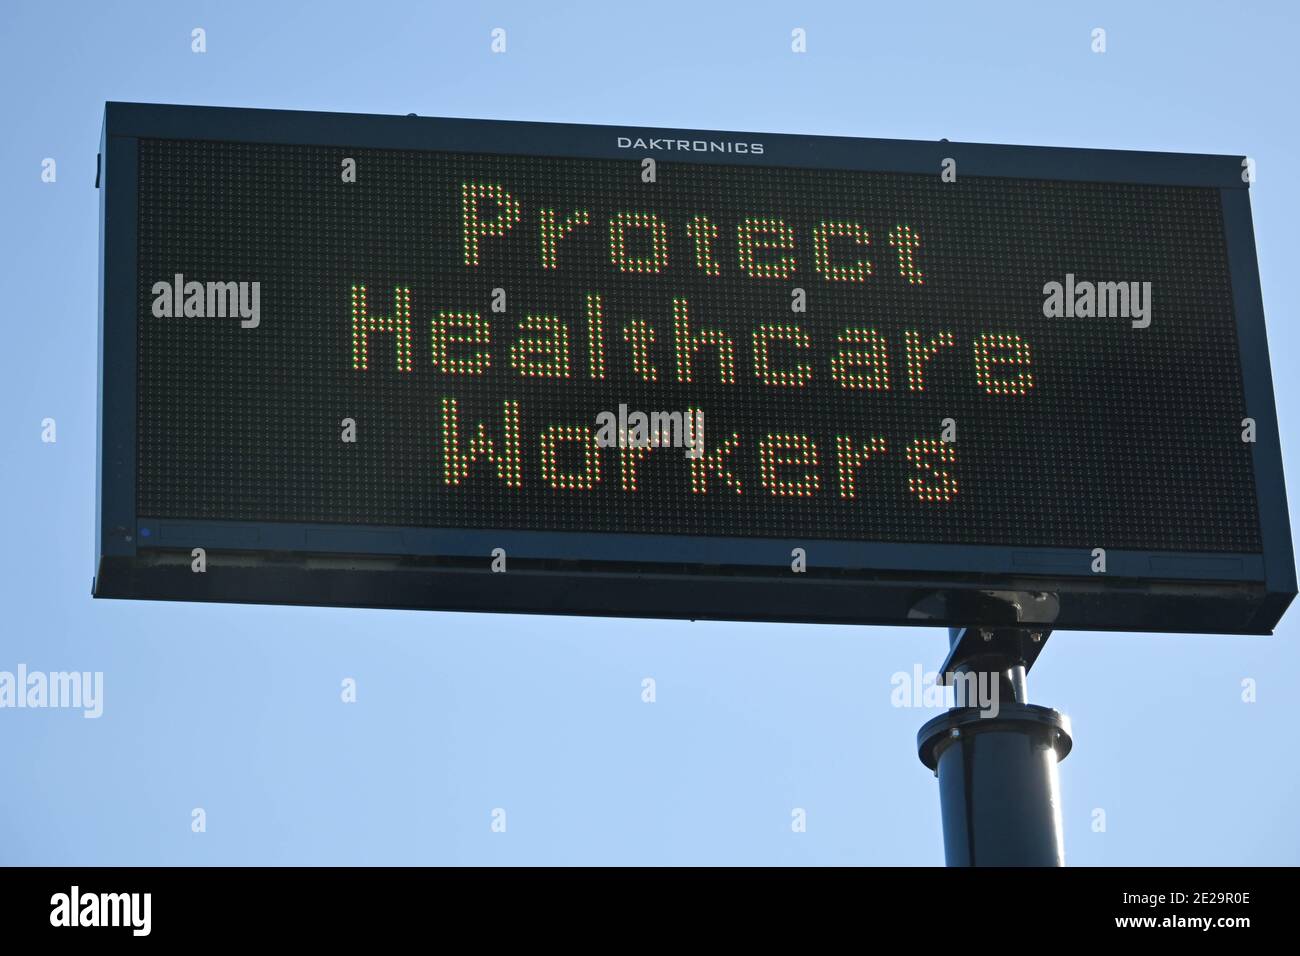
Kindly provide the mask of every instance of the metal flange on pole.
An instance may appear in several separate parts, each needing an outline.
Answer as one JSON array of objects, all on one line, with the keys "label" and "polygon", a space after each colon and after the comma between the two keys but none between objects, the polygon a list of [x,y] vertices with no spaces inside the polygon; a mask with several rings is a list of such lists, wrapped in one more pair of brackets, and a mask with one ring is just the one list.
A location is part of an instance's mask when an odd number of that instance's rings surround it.
[{"label": "metal flange on pole", "polygon": [[1027,703],[1025,677],[1050,632],[1020,628],[950,629],[952,647],[940,673],[942,682],[953,686],[958,706],[927,722],[917,734],[918,756],[939,780],[945,859],[948,866],[1062,866],[1064,862],[1058,765],[1073,747],[1069,718],[1052,709]]}]

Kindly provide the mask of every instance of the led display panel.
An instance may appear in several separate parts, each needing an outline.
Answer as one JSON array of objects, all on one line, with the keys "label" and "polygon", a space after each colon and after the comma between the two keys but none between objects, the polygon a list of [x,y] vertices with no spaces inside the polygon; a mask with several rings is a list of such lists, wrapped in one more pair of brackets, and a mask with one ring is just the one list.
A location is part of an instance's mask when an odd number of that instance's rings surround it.
[{"label": "led display panel", "polygon": [[[1290,538],[1268,528],[1285,509],[1249,219],[1245,181],[1230,158],[1082,152],[707,133],[656,136],[608,128],[291,114],[171,108],[136,107],[122,136],[106,130],[107,178],[104,333],[130,370],[105,365],[118,409],[133,416],[107,474],[121,515],[111,550],[154,561],[208,537],[216,553],[385,555],[467,566],[517,554],[531,574],[660,570],[706,578],[724,568],[782,576],[914,572],[962,575],[965,590],[989,590],[980,573],[1069,574],[1086,590],[1117,579],[1208,581],[1239,591],[1290,565]],[[753,616],[817,619],[794,608]],[[128,253],[109,244],[114,228],[132,245]]]}]

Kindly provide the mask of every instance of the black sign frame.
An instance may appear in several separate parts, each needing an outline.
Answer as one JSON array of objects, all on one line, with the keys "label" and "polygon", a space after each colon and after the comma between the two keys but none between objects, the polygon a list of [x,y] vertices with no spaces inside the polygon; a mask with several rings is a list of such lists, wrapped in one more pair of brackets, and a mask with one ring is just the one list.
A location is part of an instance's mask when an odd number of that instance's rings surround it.
[{"label": "black sign frame", "polygon": [[[1038,628],[1269,634],[1296,593],[1295,570],[1248,189],[1242,157],[458,119],[107,103],[101,142],[99,182],[101,223],[96,597],[701,619],[949,626],[1023,625]],[[155,520],[135,513],[136,436],[138,140],[198,140],[639,160],[645,155],[710,163],[938,174],[945,157],[956,158],[963,175],[1211,187],[1220,193],[1247,410],[1257,425],[1253,458],[1263,551],[1254,555],[1107,549],[1105,573],[1096,573],[1087,549],[423,528],[252,522]],[[761,144],[762,151],[675,152],[681,143]],[[491,553],[499,547],[509,556],[506,573],[491,571]],[[807,571],[792,571],[793,548],[805,548]],[[206,571],[192,571],[191,552],[205,549]]]}]

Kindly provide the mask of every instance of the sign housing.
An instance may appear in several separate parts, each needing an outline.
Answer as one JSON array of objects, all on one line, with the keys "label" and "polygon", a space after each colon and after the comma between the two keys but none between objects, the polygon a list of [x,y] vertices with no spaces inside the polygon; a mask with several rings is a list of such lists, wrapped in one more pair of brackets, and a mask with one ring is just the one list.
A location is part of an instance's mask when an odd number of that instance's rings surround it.
[{"label": "sign housing", "polygon": [[1241,158],[108,103],[102,148],[101,422],[97,596],[724,619],[1268,633],[1296,590],[1247,188]]}]

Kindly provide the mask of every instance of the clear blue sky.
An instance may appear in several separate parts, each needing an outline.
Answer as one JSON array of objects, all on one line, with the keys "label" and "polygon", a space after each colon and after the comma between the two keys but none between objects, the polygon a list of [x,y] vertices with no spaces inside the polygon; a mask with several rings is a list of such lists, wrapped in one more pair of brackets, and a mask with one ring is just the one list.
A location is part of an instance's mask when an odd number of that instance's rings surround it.
[{"label": "clear blue sky", "polygon": [[[947,636],[939,630],[686,623],[91,601],[96,400],[97,195],[92,184],[104,100],[117,100],[1249,154],[1259,166],[1252,197],[1285,452],[1300,448],[1293,279],[1297,239],[1296,4],[1110,3],[363,3],[169,2],[4,4],[0,9],[0,261],[4,264],[6,359],[0,379],[0,492],[7,504],[0,542],[0,669],[104,671],[104,715],[96,721],[62,710],[0,710],[0,863],[83,864],[387,863],[932,864],[943,862],[936,783],[915,758],[914,733],[931,712],[891,707],[891,674],[942,660]],[[1298,864],[1300,783],[1292,749],[1291,681],[1300,673],[1300,610],[1271,638],[1056,634],[1030,680],[1031,698],[1071,714],[1077,747],[1062,767],[1067,862],[1074,864]],[[508,54],[489,53],[489,30],[508,30]],[[808,54],[789,52],[791,28],[807,29]],[[208,53],[190,53],[190,30],[207,29]],[[358,681],[358,703],[340,703],[342,678]],[[807,809],[808,832],[791,833],[791,808]],[[1090,52],[1092,28],[1107,29],[1107,53]],[[507,833],[489,832],[494,807],[507,809]],[[1258,681],[1258,703],[1241,702],[1242,678]],[[39,440],[44,417],[57,419],[57,444]],[[43,158],[57,159],[57,183],[40,182]],[[657,703],[640,702],[644,676],[657,680]],[[192,808],[207,811],[207,832],[191,833]],[[1106,810],[1106,833],[1091,831],[1093,808]]]}]

